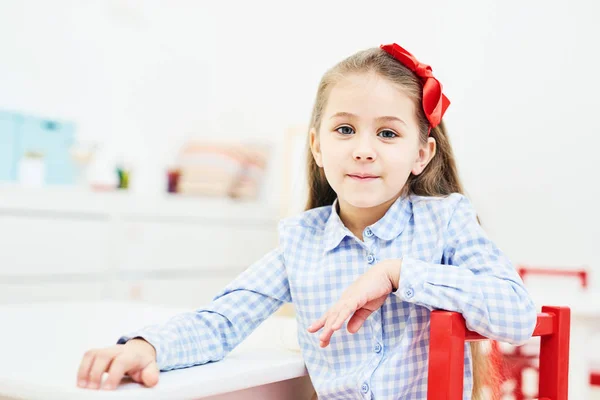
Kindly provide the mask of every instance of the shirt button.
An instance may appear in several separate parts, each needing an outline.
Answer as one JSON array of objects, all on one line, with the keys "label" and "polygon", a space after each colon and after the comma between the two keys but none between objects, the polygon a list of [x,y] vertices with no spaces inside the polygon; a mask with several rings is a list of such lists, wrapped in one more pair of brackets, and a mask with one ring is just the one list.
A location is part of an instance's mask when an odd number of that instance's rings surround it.
[{"label": "shirt button", "polygon": [[375,343],[374,350],[376,353],[380,353],[382,349],[382,347],[378,342],[376,345]]},{"label": "shirt button", "polygon": [[366,393],[365,394],[369,391],[369,385],[368,387],[367,383],[363,383],[361,387],[362,393]]},{"label": "shirt button", "polygon": [[367,262],[370,264],[372,264],[375,260],[375,256],[374,258],[373,254],[369,254],[367,258]]},{"label": "shirt button", "polygon": [[414,295],[414,291],[410,288],[406,288],[408,289],[405,289],[404,293],[407,298],[412,298]]},{"label": "shirt button", "polygon": [[373,233],[371,229],[370,228],[366,228],[364,234],[368,237],[372,237],[373,235]]}]

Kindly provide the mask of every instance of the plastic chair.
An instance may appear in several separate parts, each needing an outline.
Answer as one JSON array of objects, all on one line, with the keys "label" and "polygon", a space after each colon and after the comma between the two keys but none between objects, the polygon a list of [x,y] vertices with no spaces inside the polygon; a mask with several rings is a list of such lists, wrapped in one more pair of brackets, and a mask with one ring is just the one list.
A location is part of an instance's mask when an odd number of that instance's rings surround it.
[{"label": "plastic chair", "polygon": [[[455,312],[441,311],[436,310],[431,313],[428,382],[428,400],[461,400],[463,395],[464,357],[464,350],[465,342],[485,340],[489,340],[474,332],[467,330],[464,319],[461,314]],[[568,375],[570,324],[570,309],[566,307],[556,307],[544,306],[538,316],[533,336],[540,336],[539,395],[539,400],[568,400]]]}]

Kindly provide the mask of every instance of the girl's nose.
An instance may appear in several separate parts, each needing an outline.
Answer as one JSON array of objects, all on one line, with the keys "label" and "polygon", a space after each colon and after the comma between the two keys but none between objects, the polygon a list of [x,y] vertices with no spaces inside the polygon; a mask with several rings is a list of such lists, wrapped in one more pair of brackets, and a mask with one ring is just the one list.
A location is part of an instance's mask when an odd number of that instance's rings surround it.
[{"label": "girl's nose", "polygon": [[371,145],[367,141],[363,141],[353,150],[353,158],[357,161],[374,161],[376,158],[376,153]]}]

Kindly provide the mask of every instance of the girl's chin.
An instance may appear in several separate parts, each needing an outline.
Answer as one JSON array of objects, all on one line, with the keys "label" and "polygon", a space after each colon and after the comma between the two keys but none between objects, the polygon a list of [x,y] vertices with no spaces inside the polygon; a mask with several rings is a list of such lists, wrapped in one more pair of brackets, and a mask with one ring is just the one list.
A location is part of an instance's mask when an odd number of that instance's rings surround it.
[{"label": "girl's chin", "polygon": [[370,208],[378,206],[385,202],[384,199],[379,196],[376,196],[372,194],[366,194],[361,196],[350,196],[344,200],[345,202],[354,207],[359,208]]}]

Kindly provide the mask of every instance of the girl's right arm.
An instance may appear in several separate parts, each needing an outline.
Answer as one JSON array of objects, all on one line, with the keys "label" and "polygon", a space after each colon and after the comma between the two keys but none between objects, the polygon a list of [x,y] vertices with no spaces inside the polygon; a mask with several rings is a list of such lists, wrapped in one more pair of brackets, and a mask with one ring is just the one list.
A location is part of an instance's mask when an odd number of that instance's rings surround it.
[{"label": "girl's right arm", "polygon": [[[147,362],[149,353],[156,369],[161,371],[192,366],[222,359],[251,333],[261,323],[278,309],[283,303],[291,301],[288,279],[285,267],[282,250],[277,247],[247,269],[228,285],[206,306],[193,311],[177,315],[162,325],[149,326],[120,338],[115,346],[87,353],[82,362],[78,375],[78,382],[86,384],[82,387],[99,388],[102,373],[109,372],[107,382],[114,389],[125,373],[137,381],[152,386],[156,383],[151,379],[153,374],[137,372],[143,364],[152,370]],[[149,376],[149,384],[143,378]]]}]

